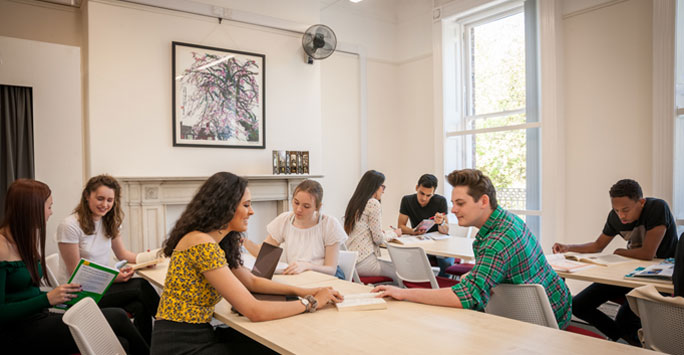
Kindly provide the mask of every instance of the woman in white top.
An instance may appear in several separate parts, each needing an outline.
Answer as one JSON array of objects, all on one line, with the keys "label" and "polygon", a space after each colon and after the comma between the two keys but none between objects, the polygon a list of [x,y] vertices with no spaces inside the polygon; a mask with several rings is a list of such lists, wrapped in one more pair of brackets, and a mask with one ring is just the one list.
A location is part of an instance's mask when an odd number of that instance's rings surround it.
[{"label": "woman in white top", "polygon": [[346,244],[348,250],[359,252],[356,268],[359,276],[386,276],[395,279],[395,270],[393,264],[377,259],[380,254],[380,244],[402,235],[400,228],[382,230],[381,216],[382,212],[380,201],[385,189],[385,176],[380,172],[373,170],[369,170],[363,176],[359,182],[356,189],[349,202],[345,213],[344,230],[350,235]]},{"label": "woman in white top", "polygon": [[[83,190],[80,203],[75,209],[73,214],[64,219],[57,228],[56,238],[61,259],[58,277],[60,283],[65,283],[77,265],[81,258],[105,265],[111,265],[111,251],[120,260],[136,263],[137,254],[125,249],[119,230],[124,216],[120,206],[121,188],[117,180],[108,175],[99,175],[90,179]],[[131,267],[124,267],[98,304],[101,307],[121,307],[133,315],[135,326],[149,345],[152,331],[152,318],[155,314],[159,303],[159,295],[147,281],[141,278],[131,278],[134,272]]]},{"label": "woman in white top", "polygon": [[[318,182],[311,180],[305,180],[295,188],[292,201],[292,211],[282,213],[267,225],[268,235],[264,242],[277,246],[283,245],[284,253],[284,260],[288,265],[283,274],[298,274],[308,270],[312,270],[345,278],[338,266],[339,246],[348,238],[339,222],[334,217],[328,216],[320,212],[323,194],[322,186]],[[243,244],[251,254],[258,255],[260,246],[247,239]]]}]

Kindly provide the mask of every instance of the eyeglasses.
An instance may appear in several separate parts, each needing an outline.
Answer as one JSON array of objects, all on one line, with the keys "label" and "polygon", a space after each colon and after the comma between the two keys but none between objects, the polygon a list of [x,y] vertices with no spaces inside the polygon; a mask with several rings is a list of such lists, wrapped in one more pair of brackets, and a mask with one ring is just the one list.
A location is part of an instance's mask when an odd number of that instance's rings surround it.
[{"label": "eyeglasses", "polygon": [[383,183],[381,186],[381,187],[384,192],[386,188],[386,187]]}]

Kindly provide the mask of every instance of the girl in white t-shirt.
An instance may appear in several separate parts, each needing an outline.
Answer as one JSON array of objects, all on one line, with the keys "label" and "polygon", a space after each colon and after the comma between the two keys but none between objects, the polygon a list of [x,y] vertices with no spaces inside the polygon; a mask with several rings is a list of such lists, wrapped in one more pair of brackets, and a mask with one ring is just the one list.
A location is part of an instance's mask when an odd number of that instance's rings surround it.
[{"label": "girl in white t-shirt", "polygon": [[[80,203],[75,209],[73,214],[64,219],[58,227],[56,236],[60,257],[60,268],[58,276],[60,283],[66,282],[81,258],[105,265],[110,265],[112,250],[118,259],[135,263],[137,254],[126,249],[119,232],[124,216],[120,206],[121,188],[117,180],[108,175],[99,175],[90,179],[83,190]],[[135,325],[149,345],[152,331],[152,318],[155,314],[159,303],[159,296],[149,282],[141,278],[132,278],[134,272],[131,267],[124,267],[98,304],[101,307],[118,307],[123,308],[133,315]]]},{"label": "girl in white t-shirt", "polygon": [[[284,274],[298,274],[308,270],[312,270],[344,278],[338,267],[339,246],[348,238],[338,220],[320,212],[323,194],[322,186],[318,182],[311,180],[305,180],[295,188],[292,201],[292,211],[282,213],[267,225],[268,236],[264,242],[277,246],[283,245],[284,251],[284,262],[288,263],[288,267],[284,270]],[[244,245],[251,254],[257,255],[261,245],[257,245],[249,240],[245,240]]]}]

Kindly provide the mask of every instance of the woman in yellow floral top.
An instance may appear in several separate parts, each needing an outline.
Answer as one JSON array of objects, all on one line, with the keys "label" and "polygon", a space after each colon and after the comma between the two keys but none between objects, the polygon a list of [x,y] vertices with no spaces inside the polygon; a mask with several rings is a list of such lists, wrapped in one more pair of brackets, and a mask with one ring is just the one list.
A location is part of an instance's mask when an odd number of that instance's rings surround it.
[{"label": "woman in yellow floral top", "polygon": [[[262,352],[266,350],[256,342],[246,341],[238,336],[227,337],[213,329],[210,323],[215,305],[223,297],[241,313],[252,321],[263,321],[287,317],[308,311],[313,312],[318,306],[341,301],[341,295],[330,288],[306,289],[282,284],[258,277],[242,266],[240,255],[240,243],[241,233],[246,231],[249,217],[254,213],[251,207],[251,195],[245,179],[226,172],[220,172],[209,178],[201,187],[179,219],[163,247],[163,253],[171,258],[153,332],[151,354],[210,354],[232,352]],[[259,293],[297,295],[302,301],[280,302],[259,301],[249,291]],[[224,253],[218,243],[227,238],[223,243],[228,254]]]}]

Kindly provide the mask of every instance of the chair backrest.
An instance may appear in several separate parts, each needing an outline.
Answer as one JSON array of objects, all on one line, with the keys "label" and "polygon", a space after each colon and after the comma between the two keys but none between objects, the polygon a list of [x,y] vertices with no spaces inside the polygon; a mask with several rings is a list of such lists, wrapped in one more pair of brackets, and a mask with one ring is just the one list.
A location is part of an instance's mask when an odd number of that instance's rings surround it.
[{"label": "chair backrest", "polygon": [[387,247],[391,260],[395,267],[399,285],[405,288],[403,281],[418,283],[419,282],[429,282],[433,289],[439,288],[438,284],[426,254],[422,248],[418,247],[403,247],[395,246],[388,242]]},{"label": "chair backrest", "polygon": [[126,353],[124,349],[119,342],[115,334],[94,300],[89,297],[85,297],[65,312],[62,318],[63,322],[68,325],[71,333],[82,355],[111,354],[118,354],[125,355]]},{"label": "chair backrest", "polygon": [[344,251],[340,250],[339,253],[338,264],[345,276],[345,280],[352,281],[354,276],[356,272],[355,270],[355,266],[358,254],[358,252],[354,251]]},{"label": "chair backrest", "polygon": [[679,307],[675,305],[667,303],[653,301],[635,297],[642,326],[642,341],[644,346],[653,350],[670,354],[684,354],[684,307]]},{"label": "chair backrest", "polygon": [[485,308],[485,312],[491,314],[557,329],[558,329],[557,321],[543,286],[538,284],[499,284],[491,290],[489,302]]},{"label": "chair backrest", "polygon": [[46,263],[47,277],[51,284],[53,288],[59,285],[56,275],[59,270],[59,257],[58,253],[54,253],[49,255],[45,259]]}]

